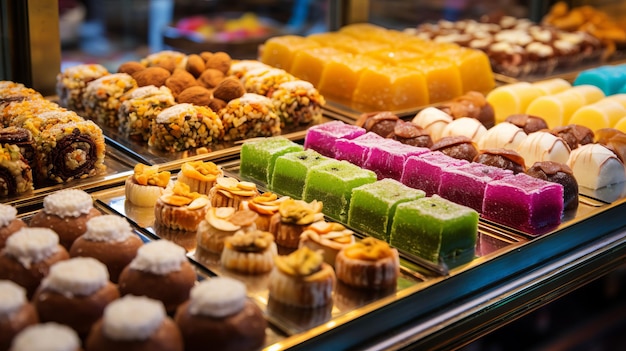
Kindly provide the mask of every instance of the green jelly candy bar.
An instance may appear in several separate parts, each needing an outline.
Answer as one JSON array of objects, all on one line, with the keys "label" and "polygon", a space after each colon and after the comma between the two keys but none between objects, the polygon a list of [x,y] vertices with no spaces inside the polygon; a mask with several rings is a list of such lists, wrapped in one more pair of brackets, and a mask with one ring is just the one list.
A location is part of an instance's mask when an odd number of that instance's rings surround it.
[{"label": "green jelly candy bar", "polygon": [[265,185],[269,184],[273,171],[276,158],[280,156],[291,152],[302,151],[304,147],[284,137],[277,137],[261,138],[251,139],[243,143],[240,154],[240,176],[244,179],[251,180],[255,180]]},{"label": "green jelly candy bar", "polygon": [[295,199],[302,199],[306,177],[311,167],[330,162],[339,162],[310,149],[302,151],[289,153],[278,157],[275,162],[274,170],[270,184],[270,189],[277,194],[289,196]]}]

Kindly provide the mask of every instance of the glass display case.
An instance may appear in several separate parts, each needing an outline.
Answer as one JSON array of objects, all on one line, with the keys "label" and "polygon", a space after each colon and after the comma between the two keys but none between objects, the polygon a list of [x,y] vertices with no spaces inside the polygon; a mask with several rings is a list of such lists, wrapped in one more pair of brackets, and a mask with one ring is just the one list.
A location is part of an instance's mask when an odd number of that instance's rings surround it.
[{"label": "glass display case", "polygon": [[[322,311],[322,317],[272,309],[263,291],[251,294],[263,308],[272,327],[268,331],[267,350],[354,349],[378,350],[395,349],[458,349],[623,267],[626,260],[626,191],[616,187],[610,189],[608,199],[600,194],[581,194],[579,208],[556,229],[536,237],[487,221],[481,221],[476,259],[463,267],[446,270],[403,255],[402,279],[397,289],[390,293],[359,298],[349,297],[330,311]],[[546,2],[532,1],[528,4],[501,2],[496,9],[486,1],[290,1],[247,1],[246,5],[212,1],[92,1],[72,3],[61,12],[56,10],[63,1],[8,1],[2,0],[2,67],[0,79],[20,81],[48,95],[53,95],[56,75],[63,67],[81,62],[100,62],[114,69],[122,62],[135,60],[162,49],[178,50],[189,53],[204,51],[226,51],[236,58],[255,59],[259,48],[271,36],[291,34],[303,35],[334,30],[345,24],[365,21],[400,30],[440,19],[478,18],[490,12],[540,20],[548,10]],[[99,210],[126,216],[146,241],[163,238],[152,225],[151,214],[134,212],[126,206],[123,185],[136,162],[159,165],[176,173],[185,161],[210,160],[219,164],[230,176],[239,177],[239,154],[241,143],[224,144],[209,153],[160,154],[118,135],[117,130],[106,130],[108,173],[103,176],[71,184],[92,193]],[[44,196],[63,187],[59,185],[37,190],[33,196],[6,201],[16,206],[25,217],[39,209]],[[225,273],[212,261],[205,261],[191,249],[187,255],[197,266],[200,280]],[[324,110],[323,122],[338,120],[354,124],[358,114]],[[604,1],[598,6],[615,12],[618,20],[623,19],[626,8],[620,1]],[[284,136],[299,143],[304,141],[306,128],[285,131]],[[44,28],[79,20],[82,25],[66,28],[70,34]],[[518,81],[512,79],[498,84]]]}]

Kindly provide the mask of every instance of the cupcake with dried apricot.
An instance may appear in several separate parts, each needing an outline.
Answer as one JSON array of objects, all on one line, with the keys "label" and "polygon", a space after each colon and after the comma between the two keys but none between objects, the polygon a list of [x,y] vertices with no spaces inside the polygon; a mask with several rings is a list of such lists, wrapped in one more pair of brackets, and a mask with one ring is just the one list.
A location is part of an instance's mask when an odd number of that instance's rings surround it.
[{"label": "cupcake with dried apricot", "polygon": [[354,232],[343,225],[339,223],[334,222],[318,221],[308,226],[306,230],[300,235],[299,247],[305,246],[313,250],[321,250],[323,254],[325,262],[334,266],[336,256],[340,250],[347,246],[352,245],[355,241]]},{"label": "cupcake with dried apricot", "polygon": [[278,212],[280,203],[290,198],[286,196],[280,197],[276,194],[271,192],[266,192],[258,196],[257,196],[250,200],[243,202],[241,207],[244,209],[248,209],[257,213],[258,215],[256,222],[257,229],[265,231],[269,230],[271,218],[274,214]]},{"label": "cupcake with dried apricot", "polygon": [[225,238],[224,243],[224,248],[221,255],[221,263],[225,268],[246,274],[260,274],[270,272],[274,265],[274,256],[277,255],[277,247],[274,241],[274,236],[269,232],[258,230],[248,231],[249,232],[239,231],[232,236]]},{"label": "cupcake with dried apricot", "polygon": [[211,205],[214,207],[228,207],[239,208],[242,202],[249,200],[259,195],[259,192],[255,184],[247,181],[238,181],[237,179],[230,177],[219,177],[210,192],[209,197],[211,201]]},{"label": "cupcake with dried apricot", "polygon": [[135,165],[133,175],[128,178],[125,183],[125,192],[126,200],[134,205],[142,207],[151,207],[155,205],[158,199],[163,193],[170,182],[171,173],[167,171],[159,171],[158,165],[149,166],[140,163]]},{"label": "cupcake with dried apricot", "polygon": [[239,231],[248,231],[256,229],[255,222],[257,215],[255,212],[247,210],[237,210],[233,207],[212,207],[208,210],[204,219],[199,223],[197,231],[197,247],[208,252],[220,254],[224,248],[224,240],[228,237],[232,236]]},{"label": "cupcake with dried apricot", "polygon": [[323,220],[324,216],[322,212],[322,203],[315,200],[308,202],[301,200],[288,199],[280,203],[278,212],[273,215],[270,222],[269,230],[275,237],[277,245],[289,248],[297,248],[300,240],[300,236],[307,226],[315,222]]},{"label": "cupcake with dried apricot", "polygon": [[332,296],[336,282],[336,277],[332,267],[328,264],[324,262],[322,253],[318,251],[314,251],[306,247],[302,247],[288,255],[281,255],[275,256],[275,266],[271,272],[269,278],[268,286],[269,290],[269,298],[287,305],[306,308],[313,308],[325,305],[332,301]]},{"label": "cupcake with dried apricot", "polygon": [[155,224],[164,228],[185,231],[196,231],[199,224],[205,216],[210,207],[209,198],[205,195],[195,192],[190,191],[189,186],[177,180],[171,189],[164,192],[158,199],[155,205]]},{"label": "cupcake with dried apricot", "polygon": [[211,189],[219,177],[223,177],[223,172],[221,167],[210,161],[198,161],[184,162],[178,175],[177,180],[186,184],[189,185],[191,191],[203,194],[208,195]]},{"label": "cupcake with dried apricot", "polygon": [[399,272],[399,256],[397,250],[391,247],[385,242],[371,237],[369,237],[344,248],[337,254],[335,262],[335,267],[337,279],[343,283],[352,287],[374,289],[384,289],[396,285]]}]

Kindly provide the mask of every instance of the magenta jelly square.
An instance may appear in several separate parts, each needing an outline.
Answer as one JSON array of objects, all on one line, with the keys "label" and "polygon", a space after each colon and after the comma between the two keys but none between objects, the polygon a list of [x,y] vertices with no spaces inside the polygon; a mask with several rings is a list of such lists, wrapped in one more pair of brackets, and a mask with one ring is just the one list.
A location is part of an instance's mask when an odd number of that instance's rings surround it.
[{"label": "magenta jelly square", "polygon": [[358,126],[345,123],[341,121],[333,121],[313,126],[309,128],[305,137],[304,145],[305,149],[312,149],[325,156],[333,158],[335,157],[335,141],[341,138],[348,139],[353,139],[361,135],[365,134],[366,130]]},{"label": "magenta jelly square", "polygon": [[431,152],[426,148],[407,145],[395,140],[388,140],[391,142],[385,143],[381,143],[372,147],[363,165],[364,168],[374,171],[377,175],[378,179],[390,178],[399,181],[401,180],[405,162],[409,157],[422,155]]},{"label": "magenta jelly square", "polygon": [[410,187],[423,190],[428,197],[438,193],[442,173],[444,169],[461,166],[470,162],[469,161],[452,158],[438,151],[424,153],[417,156],[411,156],[406,159],[400,181],[404,184]]},{"label": "magenta jelly square", "polygon": [[469,163],[455,168],[447,168],[442,171],[441,182],[438,192],[440,196],[456,203],[470,207],[480,213],[482,212],[484,194],[486,185],[490,182],[514,175],[512,171],[492,166],[476,163]]},{"label": "magenta jelly square", "polygon": [[491,182],[486,185],[482,212],[482,216],[486,219],[535,235],[541,234],[556,228],[560,224],[563,211],[563,189],[562,185],[532,177],[520,172],[512,177],[507,177]]},{"label": "magenta jelly square", "polygon": [[390,139],[386,139],[372,132],[368,132],[353,139],[349,139],[341,138],[336,140],[335,147],[335,158],[338,160],[345,160],[360,167],[363,166],[364,162],[369,154],[370,150],[376,145],[383,143],[387,143],[393,141]]}]

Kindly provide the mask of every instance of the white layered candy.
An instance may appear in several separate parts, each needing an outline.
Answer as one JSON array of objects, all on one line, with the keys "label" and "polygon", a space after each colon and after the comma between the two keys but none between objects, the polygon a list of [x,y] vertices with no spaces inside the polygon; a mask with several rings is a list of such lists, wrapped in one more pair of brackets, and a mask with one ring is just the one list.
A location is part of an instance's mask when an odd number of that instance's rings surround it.
[{"label": "white layered candy", "polygon": [[107,284],[109,280],[109,276],[108,271],[105,265],[96,259],[89,257],[78,257],[67,260],[60,261],[52,265],[48,274],[42,281],[42,287],[68,296],[88,296],[99,290]]},{"label": "white layered candy", "polygon": [[527,135],[523,129],[509,122],[502,122],[497,124],[485,132],[477,142],[478,147],[480,150],[500,148],[505,149],[516,150],[519,146],[527,137]]},{"label": "white layered candy", "polygon": [[190,295],[189,310],[191,314],[196,315],[210,316],[217,318],[222,318],[237,313],[243,309],[246,301],[246,286],[241,282],[232,278],[222,277],[218,277],[203,281],[192,288]]},{"label": "white layered candy", "polygon": [[626,181],[626,173],[624,165],[612,151],[605,147],[599,144],[587,144],[579,147],[571,152],[567,165],[571,168],[576,179],[579,185],[592,189],[598,189],[613,184],[620,183]]},{"label": "white layered candy", "polygon": [[15,219],[17,215],[17,211],[13,206],[4,204],[0,204],[0,227],[4,227],[8,225]]},{"label": "white layered candy", "polygon": [[476,142],[488,131],[485,127],[481,122],[474,118],[465,117],[455,119],[447,124],[442,131],[441,137],[454,136],[465,136],[472,140],[472,141]]},{"label": "white layered candy", "polygon": [[130,264],[129,268],[161,275],[165,275],[171,272],[180,271],[182,263],[187,260],[186,253],[184,248],[168,240],[160,240],[150,242],[140,247],[136,256]]},{"label": "white layered candy", "polygon": [[86,232],[83,234],[83,238],[90,241],[103,242],[121,242],[126,240],[133,235],[132,228],[126,219],[117,215],[103,215],[90,218],[86,224]]},{"label": "white layered candy", "polygon": [[75,331],[69,327],[65,325],[50,322],[48,323],[31,325],[20,332],[14,339],[10,351],[76,351],[80,349],[80,341]]},{"label": "white layered candy", "polygon": [[162,302],[142,296],[127,295],[112,302],[104,309],[102,330],[106,336],[111,339],[121,341],[145,340],[151,337],[159,328],[166,316],[165,309]]},{"label": "white layered candy", "polygon": [[4,318],[16,311],[27,302],[26,297],[26,290],[22,287],[11,281],[7,280],[0,280],[0,319]]},{"label": "white layered candy", "polygon": [[43,209],[45,213],[62,217],[78,217],[89,212],[93,207],[93,200],[91,196],[83,190],[77,189],[64,189],[56,192],[45,197],[43,203]]},{"label": "white layered candy", "polygon": [[59,249],[59,237],[52,229],[35,227],[30,228],[26,227],[19,230],[15,233],[7,238],[4,251],[7,255],[11,256],[20,262],[25,268],[29,269],[31,264],[39,262],[55,254]]},{"label": "white layered candy", "polygon": [[532,166],[535,162],[546,161],[552,161],[566,164],[570,154],[570,149],[566,142],[561,138],[547,132],[538,131],[529,134],[525,140],[518,146],[517,151],[524,159],[526,166],[528,167]]},{"label": "white layered candy", "polygon": [[433,141],[437,141],[441,138],[443,130],[449,123],[453,121],[453,117],[439,109],[434,107],[427,107],[416,114],[412,121],[415,124],[429,132]]}]

